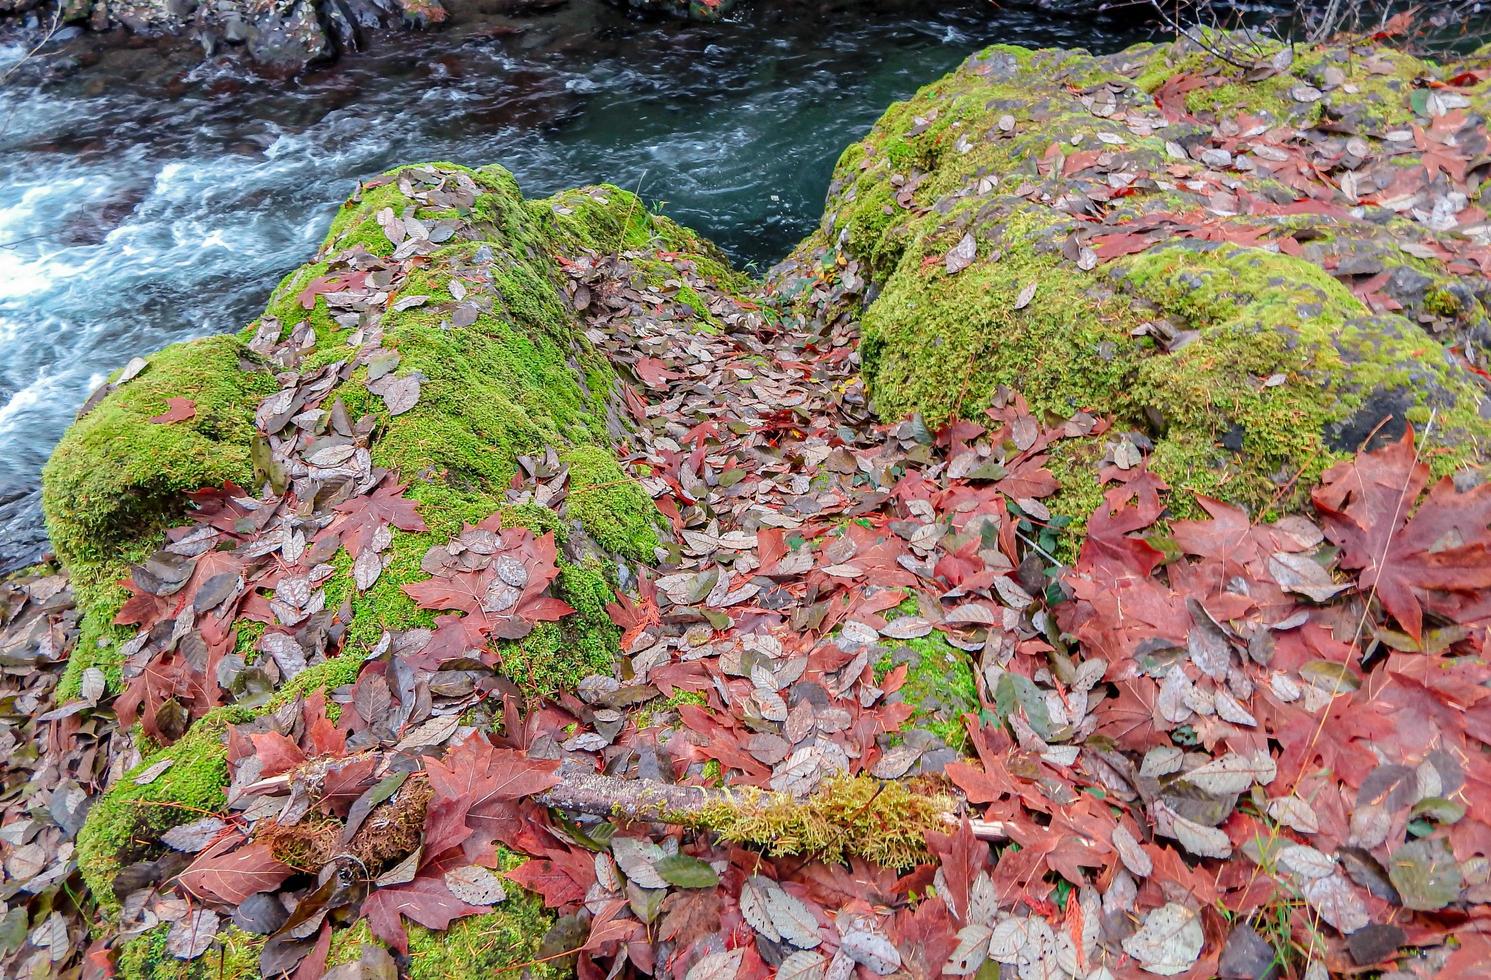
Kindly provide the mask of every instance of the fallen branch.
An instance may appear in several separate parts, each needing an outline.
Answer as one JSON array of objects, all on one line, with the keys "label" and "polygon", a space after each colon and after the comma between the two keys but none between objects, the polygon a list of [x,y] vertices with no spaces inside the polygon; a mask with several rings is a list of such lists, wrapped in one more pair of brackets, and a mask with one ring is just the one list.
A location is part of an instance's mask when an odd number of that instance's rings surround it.
[{"label": "fallen branch", "polygon": [[[607,776],[567,763],[559,772],[561,782],[533,798],[543,805],[569,812],[627,819],[636,822],[658,822],[712,831],[734,840],[729,831],[749,824],[772,825],[794,811],[827,816],[826,811],[843,811],[857,824],[872,812],[885,818],[887,810],[920,810],[924,804],[937,812],[937,822],[948,828],[960,823],[953,800],[948,796],[919,794],[898,782],[883,782],[867,777],[841,777],[830,780],[814,795],[802,799],[783,792],[768,793],[754,788],[734,789],[676,785],[653,780]],[[1001,822],[970,820],[976,838],[1002,841],[1009,836]],[[781,839],[740,838],[737,842],[758,844],[769,849]],[[847,853],[861,853],[861,849],[845,844]],[[893,829],[893,820],[873,833]]]},{"label": "fallen branch", "polygon": [[[760,848],[771,856],[806,855],[833,862],[856,856],[884,866],[903,868],[926,858],[928,833],[954,830],[963,819],[952,795],[919,791],[902,781],[883,781],[867,776],[836,776],[825,781],[813,794],[803,797],[751,787],[723,788],[671,784],[649,779],[631,779],[600,774],[568,762],[558,771],[559,783],[531,797],[536,803],[556,810],[639,823],[660,823],[708,832],[730,842]],[[298,774],[316,780],[315,763],[245,786],[239,796],[288,788]],[[973,834],[983,840],[1003,840],[1009,837],[1002,823],[970,819]]]}]

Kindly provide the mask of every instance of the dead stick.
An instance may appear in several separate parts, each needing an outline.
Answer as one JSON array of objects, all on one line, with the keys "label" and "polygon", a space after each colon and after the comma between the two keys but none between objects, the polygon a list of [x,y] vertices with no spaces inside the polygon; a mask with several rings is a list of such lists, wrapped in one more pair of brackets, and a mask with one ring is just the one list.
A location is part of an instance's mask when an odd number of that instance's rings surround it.
[{"label": "dead stick", "polygon": [[[623,817],[631,821],[708,828],[702,814],[716,804],[725,803],[737,808],[765,810],[773,805],[793,798],[783,793],[739,793],[729,789],[669,784],[654,780],[603,775],[572,763],[566,763],[559,771],[560,782],[532,797],[538,804],[568,812],[607,817]],[[970,820],[975,836],[987,840],[1004,840],[1009,836],[1002,822]],[[958,817],[950,812],[945,819],[951,824],[958,824]]]},{"label": "dead stick", "polygon": [[[782,792],[765,792],[753,787],[734,789],[671,784],[645,778],[624,778],[600,774],[582,765],[567,761],[558,772],[559,782],[531,798],[540,805],[572,813],[612,818],[617,817],[640,823],[659,823],[711,831],[711,819],[722,803],[738,814],[763,813],[779,806],[810,806],[810,802]],[[288,788],[295,775],[294,771],[261,780],[244,788],[237,796]],[[985,840],[1006,840],[1009,835],[1002,822],[969,820],[975,837]],[[960,817],[950,810],[942,818],[951,827],[958,825]]]}]

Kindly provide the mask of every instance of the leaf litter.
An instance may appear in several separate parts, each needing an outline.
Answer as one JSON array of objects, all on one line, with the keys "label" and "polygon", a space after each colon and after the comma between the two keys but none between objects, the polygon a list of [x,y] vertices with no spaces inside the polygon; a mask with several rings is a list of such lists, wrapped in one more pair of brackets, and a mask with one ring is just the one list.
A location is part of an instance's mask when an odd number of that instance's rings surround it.
[{"label": "leaf litter", "polygon": [[[265,935],[265,971],[314,963],[329,911],[347,909],[398,955],[408,952],[405,919],[438,931],[525,888],[583,929],[574,955],[586,976],[621,970],[685,978],[975,974],[992,962],[1038,976],[1205,975],[1258,955],[1259,928],[1280,918],[1332,972],[1384,965],[1410,946],[1452,963],[1487,954],[1487,636],[1491,507],[1484,487],[1430,486],[1412,434],[1324,474],[1314,512],[1266,524],[1221,501],[1202,500],[1206,518],[1175,521],[1137,443],[1122,438],[1076,561],[1058,564],[1042,500],[1058,490],[1047,464],[1054,442],[1108,433],[1103,418],[1039,419],[1009,390],[980,418],[931,431],[917,418],[877,425],[856,372],[852,321],[787,321],[718,288],[685,261],[659,253],[568,256],[571,297],[592,342],[637,381],[618,397],[637,427],[628,459],[670,524],[668,555],[609,606],[626,654],[617,671],[543,703],[519,697],[495,645],[574,612],[554,594],[556,542],[489,517],[429,550],[405,593],[436,615],[434,627],[385,634],[349,686],[306,695],[228,732],[229,807],[169,830],[170,874],[122,876],[127,929],[165,921],[171,956],[200,957],[228,918]],[[371,327],[353,359],[300,371],[315,337],[274,327],[255,342],[281,368],[282,390],[260,406],[264,493],[228,485],[196,492],[189,521],[131,575],[119,625],[135,627],[113,712],[165,744],[218,704],[252,705],[286,680],[339,654],[351,607],[327,608],[329,559],[345,548],[360,591],[374,586],[394,535],[426,529],[401,479],[372,465],[373,424],[324,399],[360,365],[391,415],[416,406],[420,387]],[[3,825],[6,880],[19,883],[5,917],[10,955],[60,962],[84,945],[84,921],[45,910],[76,870],[71,848],[88,793],[139,759],[93,697],[56,707],[52,691],[78,630],[65,578],[39,573],[0,584],[8,744],[46,747],[30,762],[11,754]],[[804,799],[848,776],[906,780],[957,800],[948,825],[884,866],[732,843],[705,832],[591,816],[574,823],[541,801],[573,769],[677,785],[776,790]],[[968,657],[978,702],[935,735],[904,697],[908,671],[879,667],[908,641],[934,636]],[[299,298],[369,312],[443,234],[392,214],[378,216],[396,255],[318,278]],[[1206,234],[1189,216],[1089,236],[1074,256],[1082,270],[1175,234]],[[1298,191],[1316,195],[1319,170],[1268,166]],[[946,253],[945,272],[957,275],[978,259],[972,235]],[[514,493],[560,501],[534,465]],[[243,622],[262,625],[252,664],[234,653]],[[634,261],[673,261],[674,279],[657,287]],[[1449,150],[1454,109],[1425,138]],[[179,398],[156,423],[186,421],[195,409]],[[1176,113],[1174,78],[1156,94],[1161,112]],[[679,294],[704,296],[714,331]],[[459,180],[420,193],[460,199]],[[475,321],[465,304],[451,311],[452,330]],[[384,970],[384,952],[367,946],[369,969]],[[525,859],[501,871],[497,847]]]}]

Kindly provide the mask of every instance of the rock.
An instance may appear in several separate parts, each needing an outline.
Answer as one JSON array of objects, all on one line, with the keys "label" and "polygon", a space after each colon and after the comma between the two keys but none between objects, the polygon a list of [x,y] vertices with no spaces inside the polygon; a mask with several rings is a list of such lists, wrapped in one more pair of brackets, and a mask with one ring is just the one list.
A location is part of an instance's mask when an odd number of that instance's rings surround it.
[{"label": "rock", "polygon": [[[180,522],[196,489],[234,484],[250,497],[286,477],[315,500],[314,476],[305,467],[277,475],[260,436],[267,430],[278,445],[303,425],[322,433],[335,417],[369,443],[370,462],[404,477],[424,522],[439,535],[401,534],[374,588],[360,588],[373,612],[358,615],[346,642],[370,650],[384,632],[422,617],[399,586],[424,575],[420,561],[433,541],[500,510],[503,524],[560,535],[562,570],[555,591],[577,614],[529,633],[511,655],[526,682],[550,689],[611,666],[619,635],[603,608],[615,597],[600,569],[600,560],[652,560],[661,518],[646,491],[620,468],[612,447],[626,427],[615,372],[584,335],[554,255],[612,248],[628,232],[723,270],[718,251],[613,186],[568,191],[546,200],[525,201],[507,171],[438,164],[403,168],[364,184],[339,212],[317,257],[281,282],[262,317],[237,337],[211,337],[167,348],[114,378],[64,436],[43,474],[43,502],[54,545],[86,601],[81,611],[95,642],[74,653],[70,678],[89,666],[119,671],[129,631],[110,628],[125,594],[114,584],[162,543],[164,529]],[[114,905],[113,876],[140,856],[137,845],[223,797],[223,721],[249,717],[238,705],[197,719],[183,739],[146,764],[174,758],[179,762],[145,785],[122,779],[100,801],[79,839],[80,863],[94,897]],[[520,456],[552,450],[564,471],[559,495],[508,503]],[[307,361],[320,366],[315,410],[271,400]],[[300,669],[295,684],[337,686],[352,679],[361,658],[347,655]],[[417,401],[394,413],[369,382],[420,376]],[[196,414],[179,422],[156,423],[168,398],[191,398]],[[135,806],[135,800],[169,798],[189,807],[181,810]],[[332,473],[320,494],[346,493],[345,478]],[[350,589],[351,567],[340,570],[330,587]],[[418,300],[385,305],[390,292]]]},{"label": "rock", "polygon": [[[1084,408],[1150,437],[1150,467],[1174,487],[1266,510],[1296,506],[1324,467],[1356,450],[1397,437],[1411,423],[1430,446],[1436,475],[1482,464],[1490,427],[1486,386],[1471,366],[1486,362],[1487,280],[1460,255],[1488,255],[1480,212],[1464,204],[1475,187],[1407,165],[1413,146],[1390,136],[1428,122],[1434,107],[1415,94],[1415,80],[1450,78],[1457,71],[1387,51],[1324,45],[1297,51],[1291,62],[1262,51],[1259,68],[1244,72],[1184,41],[1168,46],[1143,45],[1109,56],[994,46],[892,110],[838,162],[822,227],[767,278],[776,293],[810,297],[797,308],[820,319],[859,318],[865,375],[876,408],[886,420],[919,411],[932,425],[955,415],[974,418],[1003,387],[1020,390],[1036,408],[1063,416]],[[1065,486],[1059,512],[1080,520],[1100,500],[1098,484],[1080,476],[1115,458],[1111,437],[1056,450],[1051,465]],[[838,265],[869,279],[865,290],[799,292],[803,273]],[[1491,107],[1480,85],[1468,91],[1470,115],[1449,118],[1467,147],[1483,145],[1479,122]],[[943,257],[971,232],[979,259],[950,276]],[[1328,75],[1338,84],[1306,103],[1289,94]],[[1337,177],[1305,176],[1312,164]]]},{"label": "rock", "polygon": [[[155,38],[191,34],[200,39],[208,55],[238,51],[263,74],[286,76],[364,46],[368,30],[398,26],[422,28],[442,23],[448,14],[439,0],[65,0],[62,10],[65,21],[99,31],[122,28],[138,36]],[[0,14],[30,10],[36,0],[0,0]]]}]

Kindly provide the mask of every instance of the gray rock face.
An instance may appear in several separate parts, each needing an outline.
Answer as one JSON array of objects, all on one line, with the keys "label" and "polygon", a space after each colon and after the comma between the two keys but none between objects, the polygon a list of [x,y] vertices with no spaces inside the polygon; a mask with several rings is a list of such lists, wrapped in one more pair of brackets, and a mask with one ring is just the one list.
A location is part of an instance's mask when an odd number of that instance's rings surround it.
[{"label": "gray rock face", "polygon": [[[82,24],[95,31],[121,28],[144,37],[192,35],[199,38],[209,55],[237,47],[259,69],[278,75],[293,74],[313,64],[328,61],[341,52],[362,47],[366,31],[389,26],[424,27],[443,22],[448,15],[440,0],[61,0],[63,21]],[[0,15],[20,13],[34,8],[41,0],[0,0]]]}]

